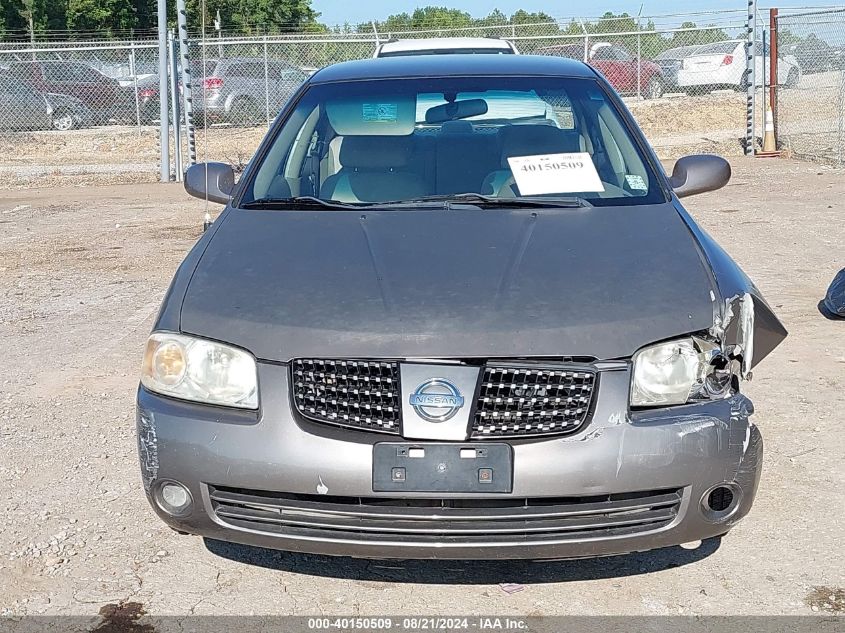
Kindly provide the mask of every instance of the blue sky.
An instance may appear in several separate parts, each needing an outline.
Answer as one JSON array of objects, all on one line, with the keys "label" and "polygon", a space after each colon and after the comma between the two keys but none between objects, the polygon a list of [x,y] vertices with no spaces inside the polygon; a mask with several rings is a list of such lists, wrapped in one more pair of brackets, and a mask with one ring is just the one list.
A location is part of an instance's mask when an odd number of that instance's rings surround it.
[{"label": "blue sky", "polygon": [[[487,16],[495,7],[508,14],[522,8],[529,11],[544,11],[555,17],[567,17],[575,15],[594,17],[608,11],[616,13],[626,12],[635,15],[643,3],[643,15],[654,15],[732,9],[744,11],[748,5],[741,0],[677,0],[670,2],[663,0],[607,0],[597,3],[570,3],[551,0],[433,0],[427,1],[401,0],[312,0],[312,7],[322,13],[320,21],[329,24],[357,23],[371,19],[382,19],[393,13],[411,12],[418,6],[435,5],[461,9],[477,17]],[[784,7],[825,3],[805,0],[774,0],[769,4]]]}]

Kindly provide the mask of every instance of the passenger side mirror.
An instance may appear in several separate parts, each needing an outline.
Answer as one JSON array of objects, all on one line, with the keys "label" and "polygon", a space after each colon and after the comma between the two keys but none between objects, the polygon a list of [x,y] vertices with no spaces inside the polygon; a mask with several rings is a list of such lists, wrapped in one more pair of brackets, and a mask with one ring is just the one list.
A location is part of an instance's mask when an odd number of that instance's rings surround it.
[{"label": "passenger side mirror", "polygon": [[230,165],[218,162],[208,162],[192,165],[186,170],[184,182],[185,190],[191,195],[198,198],[222,204],[228,204],[235,184],[235,176],[234,171]]},{"label": "passenger side mirror", "polygon": [[729,181],[731,176],[731,166],[724,158],[714,155],[702,154],[682,157],[675,163],[670,181],[676,195],[680,198],[719,189],[726,185]]}]

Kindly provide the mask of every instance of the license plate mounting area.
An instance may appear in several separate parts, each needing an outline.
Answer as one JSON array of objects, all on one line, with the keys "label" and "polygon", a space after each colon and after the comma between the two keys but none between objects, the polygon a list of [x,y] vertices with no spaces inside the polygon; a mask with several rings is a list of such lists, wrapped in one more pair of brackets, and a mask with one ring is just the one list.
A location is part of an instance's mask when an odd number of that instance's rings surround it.
[{"label": "license plate mounting area", "polygon": [[506,444],[484,443],[415,443],[385,442],[373,446],[373,492],[508,493],[512,492],[513,470],[512,448]]}]

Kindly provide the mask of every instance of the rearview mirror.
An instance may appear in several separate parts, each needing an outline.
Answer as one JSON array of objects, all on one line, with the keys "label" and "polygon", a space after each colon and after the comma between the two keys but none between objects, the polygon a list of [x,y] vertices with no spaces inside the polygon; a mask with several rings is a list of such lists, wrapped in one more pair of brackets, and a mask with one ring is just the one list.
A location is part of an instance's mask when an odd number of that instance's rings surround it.
[{"label": "rearview mirror", "polygon": [[447,121],[464,119],[472,116],[476,116],[486,114],[488,110],[487,102],[483,99],[468,99],[446,103],[442,105],[429,108],[425,114],[425,123],[441,123]]},{"label": "rearview mirror", "polygon": [[727,184],[731,176],[731,166],[724,158],[714,155],[702,154],[682,157],[675,163],[670,180],[670,184],[679,198],[698,194],[719,189]]},{"label": "rearview mirror", "polygon": [[225,163],[213,162],[193,164],[186,170],[184,182],[185,190],[191,195],[198,198],[222,204],[228,204],[235,184],[235,176],[233,168]]}]

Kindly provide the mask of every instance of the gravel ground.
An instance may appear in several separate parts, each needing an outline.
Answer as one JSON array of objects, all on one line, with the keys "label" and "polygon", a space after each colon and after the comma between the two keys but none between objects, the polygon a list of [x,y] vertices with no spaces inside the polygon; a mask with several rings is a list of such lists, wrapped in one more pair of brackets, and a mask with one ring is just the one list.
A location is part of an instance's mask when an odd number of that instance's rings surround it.
[{"label": "gravel ground", "polygon": [[[756,403],[756,418],[766,441],[765,471],[754,510],[728,536],[691,551],[676,548],[605,559],[548,563],[374,562],[289,554],[209,542],[171,532],[151,513],[142,491],[135,448],[133,402],[143,342],[174,269],[200,232],[203,206],[174,185],[146,184],[56,188],[8,192],[0,199],[0,359],[0,615],[59,614],[93,615],[128,601],[152,614],[611,614],[809,614],[841,611],[845,604],[842,529],[845,505],[842,418],[845,407],[845,322],[826,320],[816,306],[843,260],[845,179],[841,173],[795,162],[737,159],[733,182],[724,190],[689,200],[696,217],[750,273],[791,332],[786,342],[759,366],[747,390]],[[499,583],[522,583],[524,590],[507,594]]]}]

